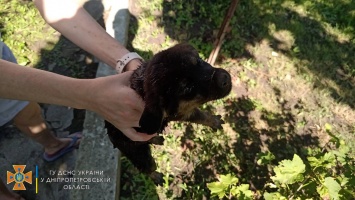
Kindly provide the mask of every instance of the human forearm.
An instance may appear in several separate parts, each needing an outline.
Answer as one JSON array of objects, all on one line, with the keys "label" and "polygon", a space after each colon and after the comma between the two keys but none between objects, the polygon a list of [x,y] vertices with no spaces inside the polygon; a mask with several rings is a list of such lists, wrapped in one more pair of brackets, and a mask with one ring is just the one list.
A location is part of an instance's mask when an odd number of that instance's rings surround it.
[{"label": "human forearm", "polygon": [[130,87],[129,80],[132,72],[127,72],[117,75],[93,79],[76,79],[33,68],[23,67],[13,63],[0,59],[0,97],[2,98],[23,100],[67,106],[80,109],[85,109],[93,111],[97,113],[113,124],[131,139],[135,141],[145,141],[151,139],[152,135],[138,133],[131,127],[138,127],[141,114],[144,108],[144,104],[142,100]]},{"label": "human forearm", "polygon": [[3,98],[23,100],[62,105],[78,108],[84,108],[89,106],[85,105],[87,101],[83,99],[87,95],[81,94],[87,90],[83,88],[86,80],[81,80],[67,77],[45,71],[21,66],[4,60],[0,60],[0,78],[1,82],[0,87],[0,97]]},{"label": "human forearm", "polygon": [[[35,0],[36,5],[44,19],[54,28],[64,35],[67,38],[83,49],[91,53],[104,62],[114,68],[118,59],[129,52],[126,48],[108,34],[79,4],[72,0]],[[131,64],[138,65],[135,60]]]}]

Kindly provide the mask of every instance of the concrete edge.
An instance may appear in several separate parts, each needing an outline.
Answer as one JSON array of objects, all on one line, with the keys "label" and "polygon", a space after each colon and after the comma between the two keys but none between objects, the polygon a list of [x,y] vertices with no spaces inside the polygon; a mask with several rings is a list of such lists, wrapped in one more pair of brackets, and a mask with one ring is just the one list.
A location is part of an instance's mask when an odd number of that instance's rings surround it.
[{"label": "concrete edge", "polygon": [[[70,194],[70,199],[76,200],[79,199],[93,200],[102,199],[112,200],[113,199],[119,199],[120,193],[120,179],[121,165],[120,160],[121,154],[117,149],[113,149],[113,147],[107,136],[103,118],[92,112],[87,111],[84,123],[83,137],[78,153],[78,157],[76,162],[75,171],[79,171],[86,170],[103,172],[103,176],[86,176],[84,177],[111,178],[110,183],[87,183],[91,189],[87,190],[73,190]],[[101,0],[108,15],[105,22],[107,32],[112,36],[118,40],[121,44],[126,45],[128,40],[128,30],[130,13],[129,12],[129,0],[122,0],[118,1],[112,0]],[[116,74],[115,70],[100,61],[96,76],[97,77],[101,77]]]}]

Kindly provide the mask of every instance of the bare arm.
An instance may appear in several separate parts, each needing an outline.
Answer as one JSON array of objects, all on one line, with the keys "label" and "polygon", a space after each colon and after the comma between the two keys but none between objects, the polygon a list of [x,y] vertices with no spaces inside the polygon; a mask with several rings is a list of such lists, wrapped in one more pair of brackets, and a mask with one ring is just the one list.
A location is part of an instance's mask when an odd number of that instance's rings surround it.
[{"label": "bare arm", "polygon": [[[69,106],[79,108],[85,108],[85,100],[81,102],[82,98],[77,98],[84,92],[81,88],[84,81],[81,82],[76,79],[58,75],[53,73],[22,66],[0,59],[0,78],[1,82],[0,87],[0,96],[3,98],[34,101],[45,103],[50,103]],[[68,95],[68,98],[62,98],[63,94]]]},{"label": "bare arm", "polygon": [[[129,82],[130,72],[123,73],[118,75],[88,80],[80,80],[62,76],[48,72],[41,71],[36,69],[30,69],[22,68],[13,64],[1,60],[0,67],[0,96],[5,98],[25,100],[54,104],[70,106],[70,107],[87,109],[95,112],[99,114],[118,128],[131,139],[139,141],[150,139],[152,137],[145,134],[137,133],[132,127],[138,127],[138,122],[144,108],[144,103],[136,93],[129,86]],[[35,0],[35,4],[46,22],[61,33],[67,38],[82,48],[112,67],[115,68],[117,60],[129,52],[126,48],[108,34],[75,0]],[[125,66],[124,71],[133,70],[139,66],[140,61],[133,60]]]},{"label": "bare arm", "polygon": [[144,104],[138,96],[129,86],[129,79],[132,72],[126,72],[118,75],[94,79],[76,79],[37,69],[25,67],[0,59],[0,97],[10,99],[15,99],[33,101],[37,102],[61,105],[82,109],[87,109],[95,112],[99,114],[118,128],[130,138],[136,141],[144,141],[149,140],[152,136],[136,132],[132,127],[138,127],[140,116],[144,108]]}]

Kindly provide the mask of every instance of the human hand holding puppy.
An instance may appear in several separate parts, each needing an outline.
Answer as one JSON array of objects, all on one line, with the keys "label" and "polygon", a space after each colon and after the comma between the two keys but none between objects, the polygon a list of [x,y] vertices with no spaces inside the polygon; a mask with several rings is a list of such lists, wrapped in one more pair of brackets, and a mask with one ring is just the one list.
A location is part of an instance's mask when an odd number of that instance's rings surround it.
[{"label": "human hand holding puppy", "polygon": [[129,71],[121,74],[116,75],[102,78],[97,78],[93,84],[94,91],[101,91],[96,93],[89,106],[99,114],[103,116],[108,121],[112,123],[125,134],[129,138],[134,141],[145,141],[151,139],[155,135],[149,135],[142,133],[137,132],[131,127],[139,127],[139,121],[145,106],[145,105],[141,98],[135,91],[130,88],[130,78],[133,72]]},{"label": "human hand holding puppy", "polygon": [[135,141],[142,141],[149,140],[152,136],[136,132],[132,127],[137,127],[139,120],[144,108],[144,104],[139,96],[129,86],[129,78],[133,72],[127,72],[112,76],[94,79],[77,79],[37,69],[27,67],[23,67],[0,59],[0,97],[10,99],[26,100],[30,101],[68,106],[74,108],[91,110],[99,114],[113,124],[131,139]]},{"label": "human hand holding puppy", "polygon": [[[216,115],[199,109],[202,104],[225,97],[230,93],[232,87],[231,76],[226,70],[211,66],[200,58],[197,50],[190,45],[186,44],[179,44],[155,54],[152,59],[145,62],[130,76],[131,88],[135,90],[145,102],[145,108],[136,130],[148,133],[162,133],[164,129],[170,121],[180,121],[196,123],[211,127],[213,130],[222,129],[223,120],[220,115]],[[161,136],[157,136],[146,142],[138,142],[130,140],[125,133],[122,133],[109,123],[105,121],[105,126],[110,139],[114,147],[119,149],[141,172],[145,173],[151,177],[155,184],[160,185],[164,183],[164,175],[156,171],[157,167],[150,148],[150,144],[162,145],[165,139]]]},{"label": "human hand holding puppy", "polygon": [[[78,1],[66,0],[35,0],[34,2],[42,16],[48,24],[57,30],[74,43],[115,69],[117,60],[130,52],[116,40],[109,35],[85,10]],[[140,141],[144,140],[148,140],[153,136],[148,136],[144,134],[136,132],[132,127],[137,127],[136,122],[138,121],[143,110],[144,105],[142,101],[131,88],[127,87],[129,77],[131,73],[122,73],[124,74],[90,80],[89,94],[95,98],[87,99],[86,105],[86,109],[96,112],[113,124],[131,139]],[[141,63],[136,59],[131,61],[124,67],[123,71],[135,70]]]},{"label": "human hand holding puppy", "polygon": [[[0,98],[24,100],[42,103],[55,104],[94,111],[113,124],[131,139],[135,141],[143,141],[148,140],[155,135],[146,135],[138,132],[131,127],[137,127],[140,116],[144,108],[144,104],[141,99],[129,86],[129,78],[132,73],[128,72],[108,77],[93,79],[78,79],[67,77],[37,69],[19,66],[19,65],[2,60],[0,60]],[[109,35],[85,10],[78,2],[69,0],[35,0],[34,3],[47,23],[57,30],[74,43],[115,69],[117,60],[130,52],[116,40]],[[140,62],[136,60],[133,60],[124,67],[123,71],[133,70],[137,68]]]},{"label": "human hand holding puppy", "polygon": [[[53,104],[62,105],[80,109],[86,109],[91,110],[99,114],[113,124],[132,140],[139,141],[145,141],[155,136],[136,132],[132,127],[136,127],[144,106],[142,101],[129,86],[128,78],[131,74],[130,72],[114,76],[96,79],[76,79],[33,68],[19,66],[17,64],[0,59],[0,98],[14,99]],[[108,34],[85,10],[81,5],[81,1],[63,0],[34,0],[35,4],[45,21],[68,39],[100,60],[114,68],[118,58],[120,58],[129,52],[126,48]],[[19,195],[15,195],[7,189],[0,177],[0,199],[23,199]],[[136,61],[132,61],[124,67],[123,71],[133,70],[138,66]],[[41,133],[41,137],[45,134]]]}]

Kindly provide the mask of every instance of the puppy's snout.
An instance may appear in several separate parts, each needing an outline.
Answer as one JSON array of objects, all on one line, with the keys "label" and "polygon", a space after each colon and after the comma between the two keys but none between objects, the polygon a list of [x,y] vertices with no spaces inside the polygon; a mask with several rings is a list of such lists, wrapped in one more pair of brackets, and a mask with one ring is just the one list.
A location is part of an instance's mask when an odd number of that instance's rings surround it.
[{"label": "puppy's snout", "polygon": [[218,87],[222,89],[229,89],[231,86],[231,79],[230,75],[227,71],[223,70],[219,70],[216,74],[216,82]]}]

